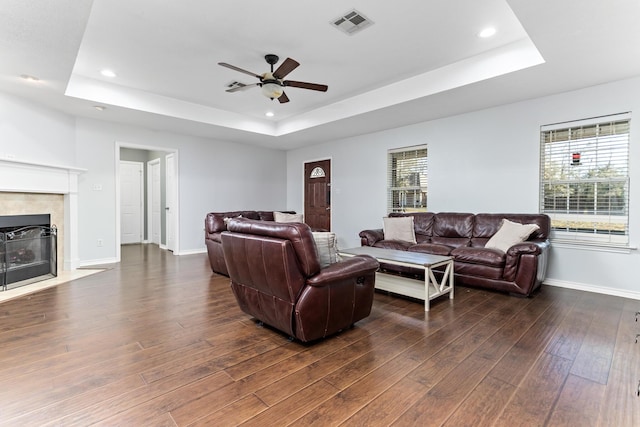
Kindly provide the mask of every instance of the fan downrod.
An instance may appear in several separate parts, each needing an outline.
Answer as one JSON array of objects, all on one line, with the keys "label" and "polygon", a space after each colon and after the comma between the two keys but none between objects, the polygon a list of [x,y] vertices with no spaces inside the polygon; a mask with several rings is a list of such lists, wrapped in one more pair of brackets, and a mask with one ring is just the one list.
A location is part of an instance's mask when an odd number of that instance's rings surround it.
[{"label": "fan downrod", "polygon": [[265,57],[266,62],[271,65],[275,65],[279,60],[279,58],[277,55],[273,54],[266,54]]},{"label": "fan downrod", "polygon": [[271,65],[271,72],[273,72],[273,66],[279,61],[279,57],[277,55],[273,54],[266,54],[265,57],[266,62]]}]

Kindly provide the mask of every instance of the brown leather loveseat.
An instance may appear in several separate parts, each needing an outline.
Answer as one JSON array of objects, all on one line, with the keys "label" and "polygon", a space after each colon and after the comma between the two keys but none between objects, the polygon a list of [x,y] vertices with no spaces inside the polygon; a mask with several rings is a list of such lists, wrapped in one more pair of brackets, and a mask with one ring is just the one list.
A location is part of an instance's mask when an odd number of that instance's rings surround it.
[{"label": "brown leather loveseat", "polygon": [[[362,246],[373,246],[383,248],[420,252],[453,257],[454,262],[455,283],[457,284],[508,292],[515,295],[528,296],[541,285],[546,275],[549,249],[550,218],[543,214],[459,213],[443,213],[422,212],[418,213],[390,213],[389,217],[413,216],[416,243],[397,240],[385,240],[383,230],[365,230],[359,233]],[[531,234],[526,241],[515,244],[504,251],[485,247],[490,238],[500,230],[503,219],[520,224],[536,224],[540,228]],[[418,273],[407,268],[383,265],[383,268],[405,274]]]},{"label": "brown leather loveseat", "polygon": [[323,338],[349,327],[370,314],[374,296],[375,272],[379,266],[378,262],[370,256],[358,256],[340,261],[321,268],[314,238],[308,225],[301,223],[280,223],[234,218],[227,222],[227,231],[223,232],[221,238],[232,289],[240,307],[244,312],[290,336],[305,342]]},{"label": "brown leather loveseat", "polygon": [[[239,217],[257,220],[268,221],[274,221],[274,211],[246,211],[212,212],[207,214],[205,218],[205,240],[209,261],[213,272],[229,276],[225,262],[221,242],[221,233],[227,229],[226,222],[229,218],[234,218]],[[295,214],[295,211],[281,211],[285,213]]]}]

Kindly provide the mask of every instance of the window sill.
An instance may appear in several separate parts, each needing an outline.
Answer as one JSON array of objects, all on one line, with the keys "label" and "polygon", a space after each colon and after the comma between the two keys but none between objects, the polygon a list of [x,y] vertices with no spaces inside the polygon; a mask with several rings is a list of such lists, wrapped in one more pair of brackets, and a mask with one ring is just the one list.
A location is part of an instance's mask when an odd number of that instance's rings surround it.
[{"label": "window sill", "polygon": [[590,242],[560,239],[550,239],[552,246],[562,248],[604,252],[621,253],[631,253],[631,251],[638,250],[637,246],[633,246],[629,244],[620,244],[600,242]]}]

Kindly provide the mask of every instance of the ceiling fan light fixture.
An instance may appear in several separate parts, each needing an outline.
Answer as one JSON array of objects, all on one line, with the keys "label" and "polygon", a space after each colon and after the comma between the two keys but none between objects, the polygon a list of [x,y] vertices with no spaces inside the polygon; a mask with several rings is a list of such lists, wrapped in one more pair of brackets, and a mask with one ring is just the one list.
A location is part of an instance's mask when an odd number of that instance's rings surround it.
[{"label": "ceiling fan light fixture", "polygon": [[271,99],[276,99],[280,97],[284,91],[282,86],[279,82],[275,81],[269,82],[263,82],[262,87],[262,91],[263,95]]}]

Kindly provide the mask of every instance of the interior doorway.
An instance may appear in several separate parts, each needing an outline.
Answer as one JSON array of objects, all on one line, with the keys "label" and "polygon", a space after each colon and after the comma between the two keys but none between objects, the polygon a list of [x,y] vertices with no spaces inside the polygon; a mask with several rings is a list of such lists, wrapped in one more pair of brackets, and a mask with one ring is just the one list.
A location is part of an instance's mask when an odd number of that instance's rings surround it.
[{"label": "interior doorway", "polygon": [[[173,222],[177,221],[179,208],[176,202],[173,206],[169,220],[171,225],[167,225],[167,202],[169,198],[167,187],[167,158],[172,159],[170,170],[172,175],[171,186],[177,194],[173,196],[173,200],[178,200],[177,193],[178,185],[177,150],[160,149],[153,147],[116,143],[116,238],[116,260],[121,260],[121,245],[126,243],[127,239],[122,239],[122,230],[126,225],[122,217],[123,208],[122,195],[128,193],[127,183],[122,181],[120,170],[122,162],[137,162],[143,165],[142,180],[142,222],[141,243],[150,244],[157,244],[161,249],[170,249],[177,254],[179,243],[177,234],[178,226]],[[168,227],[173,229],[171,247],[169,248],[167,232]]]},{"label": "interior doorway", "polygon": [[304,168],[304,214],[305,222],[313,229],[331,231],[331,159],[322,160],[305,163]]}]

